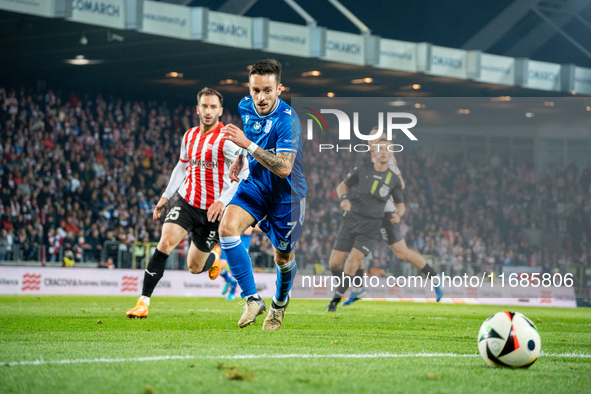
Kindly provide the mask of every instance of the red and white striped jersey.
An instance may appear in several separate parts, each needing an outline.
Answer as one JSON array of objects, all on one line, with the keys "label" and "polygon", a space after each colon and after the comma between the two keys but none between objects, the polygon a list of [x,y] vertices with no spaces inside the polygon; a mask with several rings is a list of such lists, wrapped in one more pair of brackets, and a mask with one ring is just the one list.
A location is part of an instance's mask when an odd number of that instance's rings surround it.
[{"label": "red and white striped jersey", "polygon": [[217,128],[205,134],[200,133],[200,127],[191,128],[185,133],[181,147],[180,161],[187,164],[185,171],[185,178],[178,192],[188,203],[197,208],[207,210],[214,202],[218,201],[221,195],[230,187],[229,170],[232,163],[241,152],[241,148],[231,141],[222,139],[223,133],[220,132],[223,125],[220,121]]}]

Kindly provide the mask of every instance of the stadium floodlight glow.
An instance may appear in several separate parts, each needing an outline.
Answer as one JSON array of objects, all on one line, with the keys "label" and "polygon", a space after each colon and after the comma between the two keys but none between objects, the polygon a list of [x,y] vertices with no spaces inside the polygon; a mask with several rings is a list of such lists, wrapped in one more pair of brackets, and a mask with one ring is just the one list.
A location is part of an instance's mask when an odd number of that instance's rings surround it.
[{"label": "stadium floodlight glow", "polygon": [[421,89],[421,85],[419,84],[413,84],[412,87],[413,89],[417,90]]},{"label": "stadium floodlight glow", "polygon": [[283,92],[289,92],[290,90],[290,88],[286,86],[282,85],[281,90]]},{"label": "stadium floodlight glow", "polygon": [[98,64],[104,62],[101,60],[91,60],[87,59],[82,55],[78,55],[73,59],[65,59],[64,62],[69,64],[76,65],[89,65]]},{"label": "stadium floodlight glow", "polygon": [[586,109],[587,111],[591,112],[591,106],[587,106]]},{"label": "stadium floodlight glow", "polygon": [[545,100],[544,105],[547,106],[553,107],[555,104],[554,102],[550,101],[546,101]]},{"label": "stadium floodlight glow", "polygon": [[392,106],[399,107],[404,106],[408,104],[407,102],[399,99],[396,99],[398,100],[392,101],[388,104]]},{"label": "stadium floodlight glow", "polygon": [[494,102],[511,101],[511,96],[501,96],[499,97],[493,97],[491,98],[491,102]]},{"label": "stadium floodlight glow", "polygon": [[535,114],[531,112],[527,112],[526,114],[525,112],[525,116],[528,118],[531,118],[535,116]]},{"label": "stadium floodlight glow", "polygon": [[373,79],[371,78],[359,78],[361,79],[357,79],[351,80],[351,84],[355,84],[372,83],[373,81]]},{"label": "stadium floodlight glow", "polygon": [[454,113],[459,114],[470,114],[470,110],[468,109],[459,109]]},{"label": "stadium floodlight glow", "polygon": [[246,67],[249,72],[252,68],[253,66],[253,65],[249,65]]},{"label": "stadium floodlight glow", "polygon": [[574,90],[572,90],[571,93],[572,95],[576,95],[576,91]]},{"label": "stadium floodlight glow", "polygon": [[220,81],[220,85],[234,85],[238,84],[238,81],[236,80],[231,79],[228,79]]},{"label": "stadium floodlight glow", "polygon": [[166,74],[165,73],[165,77],[170,78],[181,78],[185,75],[182,73],[174,72],[170,72]]},{"label": "stadium floodlight glow", "polygon": [[310,71],[302,73],[301,75],[302,77],[315,76],[320,76],[321,74],[321,72],[316,70],[312,71]]},{"label": "stadium floodlight glow", "polygon": [[84,46],[88,44],[88,40],[87,37],[86,37],[84,32],[83,32],[79,42],[80,42],[81,45]]},{"label": "stadium floodlight glow", "polygon": [[327,97],[333,97],[336,95],[332,92],[328,92],[327,95]]},{"label": "stadium floodlight glow", "polygon": [[421,108],[421,104],[419,103],[415,103],[414,106],[416,108]]}]

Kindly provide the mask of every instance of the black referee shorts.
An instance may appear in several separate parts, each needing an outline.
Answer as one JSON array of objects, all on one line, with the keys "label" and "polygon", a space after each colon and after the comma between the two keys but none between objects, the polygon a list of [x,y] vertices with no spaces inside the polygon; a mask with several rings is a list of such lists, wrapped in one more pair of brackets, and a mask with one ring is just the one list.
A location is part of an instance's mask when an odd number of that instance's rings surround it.
[{"label": "black referee shorts", "polygon": [[382,239],[388,244],[386,245],[391,245],[403,239],[399,224],[395,224],[390,221],[391,219],[392,212],[386,212],[384,217],[382,220],[382,226],[380,230]]},{"label": "black referee shorts", "polygon": [[194,245],[202,252],[210,252],[219,241],[218,226],[219,228],[219,221],[209,222],[207,218],[207,211],[190,205],[184,198],[179,198],[170,210],[165,218],[164,223],[173,223],[182,227],[191,235],[191,239]]},{"label": "black referee shorts", "polygon": [[351,212],[347,212],[345,217],[340,226],[336,240],[333,249],[339,251],[348,252],[353,248],[360,250],[367,256],[373,249],[380,234],[380,230],[382,223],[382,219],[370,218],[363,217]]}]

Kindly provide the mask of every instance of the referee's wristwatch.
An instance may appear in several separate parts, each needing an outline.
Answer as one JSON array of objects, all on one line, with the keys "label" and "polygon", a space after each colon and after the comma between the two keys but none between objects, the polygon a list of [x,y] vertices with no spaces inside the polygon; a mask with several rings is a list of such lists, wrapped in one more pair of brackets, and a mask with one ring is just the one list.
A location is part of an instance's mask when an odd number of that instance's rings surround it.
[{"label": "referee's wristwatch", "polygon": [[344,194],[343,195],[342,194],[340,198],[341,200],[341,201],[349,198],[346,196],[348,195]]}]

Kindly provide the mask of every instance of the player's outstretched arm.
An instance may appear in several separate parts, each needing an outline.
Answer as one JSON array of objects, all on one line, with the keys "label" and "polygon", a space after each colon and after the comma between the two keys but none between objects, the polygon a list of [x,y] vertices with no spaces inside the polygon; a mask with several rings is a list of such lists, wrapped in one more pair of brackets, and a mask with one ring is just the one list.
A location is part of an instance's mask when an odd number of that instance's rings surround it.
[{"label": "player's outstretched arm", "polygon": [[154,208],[153,217],[154,220],[158,220],[161,216],[162,210],[166,205],[169,200],[174,194],[178,190],[185,178],[185,173],[186,163],[181,159],[177,164],[172,172],[171,177],[166,189],[158,203]]},{"label": "player's outstretched arm", "polygon": [[259,147],[251,141],[245,136],[243,131],[233,124],[228,124],[222,128],[221,132],[225,134],[222,138],[229,140],[233,142],[240,147],[248,150],[251,155],[265,167],[280,177],[285,178],[290,174],[296,158],[296,153],[292,152],[280,152],[276,154],[271,153]]}]

